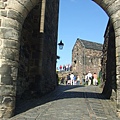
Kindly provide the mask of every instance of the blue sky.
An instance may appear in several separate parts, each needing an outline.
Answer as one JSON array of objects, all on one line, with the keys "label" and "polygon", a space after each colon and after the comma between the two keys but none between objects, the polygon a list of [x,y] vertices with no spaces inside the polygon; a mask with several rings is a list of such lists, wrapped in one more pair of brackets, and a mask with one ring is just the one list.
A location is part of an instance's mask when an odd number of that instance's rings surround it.
[{"label": "blue sky", "polygon": [[104,40],[104,34],[108,21],[109,18],[108,17],[104,10],[94,2],[91,0],[60,0],[59,16],[58,33],[58,43],[62,40],[64,44],[64,46],[63,50],[59,50],[59,46],[56,47],[58,47],[57,51],[57,55],[61,57],[59,58],[61,59],[57,60],[57,67],[59,67],[61,65],[71,64],[72,62],[72,49],[75,43],[77,38],[78,38],[90,41],[101,43],[103,44]]}]

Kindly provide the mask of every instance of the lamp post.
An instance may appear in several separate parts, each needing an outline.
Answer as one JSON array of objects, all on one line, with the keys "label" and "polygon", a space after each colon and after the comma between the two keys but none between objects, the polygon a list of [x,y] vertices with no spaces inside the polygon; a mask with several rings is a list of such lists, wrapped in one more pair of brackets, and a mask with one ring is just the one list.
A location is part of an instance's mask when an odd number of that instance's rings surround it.
[{"label": "lamp post", "polygon": [[62,51],[64,44],[61,39],[60,43],[58,43],[60,51],[61,49]]},{"label": "lamp post", "polygon": [[[60,51],[61,49],[62,51],[64,44],[61,39],[60,43],[58,43]],[[59,57],[58,54],[56,59],[60,59],[60,55]]]}]

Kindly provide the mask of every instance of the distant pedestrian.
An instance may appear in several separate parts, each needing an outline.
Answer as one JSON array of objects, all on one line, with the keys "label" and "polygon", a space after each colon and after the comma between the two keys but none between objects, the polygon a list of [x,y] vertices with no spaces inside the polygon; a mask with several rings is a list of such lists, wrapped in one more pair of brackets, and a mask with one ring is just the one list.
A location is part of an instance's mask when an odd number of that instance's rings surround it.
[{"label": "distant pedestrian", "polygon": [[67,66],[63,65],[63,70],[66,71],[66,67]]},{"label": "distant pedestrian", "polygon": [[68,71],[70,71],[70,64],[68,64]]},{"label": "distant pedestrian", "polygon": [[80,81],[80,79],[79,74],[77,77],[76,84],[79,85],[83,83]]},{"label": "distant pedestrian", "polygon": [[70,71],[72,71],[72,65],[70,65]]},{"label": "distant pedestrian", "polygon": [[71,85],[74,85],[74,74],[72,72],[70,75],[71,83]]},{"label": "distant pedestrian", "polygon": [[88,85],[91,85],[92,81],[92,73],[89,71],[87,75],[88,79]]},{"label": "distant pedestrian", "polygon": [[66,78],[62,77],[61,80],[61,84],[64,84],[64,79]]},{"label": "distant pedestrian", "polygon": [[85,76],[85,84],[88,85],[88,79],[89,81],[87,74],[89,73],[86,73]]},{"label": "distant pedestrian", "polygon": [[97,85],[96,86],[98,85],[97,74],[95,72],[93,75],[93,85]]},{"label": "distant pedestrian", "polygon": [[68,74],[67,77],[67,84],[68,84],[72,83],[70,81],[70,74]]},{"label": "distant pedestrian", "polygon": [[74,76],[74,85],[76,85],[77,80],[77,76],[75,74]]},{"label": "distant pedestrian", "polygon": [[66,68],[66,70],[67,72],[69,67],[67,63]]},{"label": "distant pedestrian", "polygon": [[62,69],[62,65],[60,65],[59,69],[60,67],[60,72]]}]

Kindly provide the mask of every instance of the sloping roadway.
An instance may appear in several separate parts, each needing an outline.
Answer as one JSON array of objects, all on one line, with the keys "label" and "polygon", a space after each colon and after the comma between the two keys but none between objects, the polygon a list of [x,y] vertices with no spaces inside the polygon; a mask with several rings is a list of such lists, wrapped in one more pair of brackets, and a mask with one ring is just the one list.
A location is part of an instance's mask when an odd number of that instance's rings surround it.
[{"label": "sloping roadway", "polygon": [[75,86],[67,85],[59,85],[54,91],[40,98],[37,98],[25,101],[20,104],[19,105],[16,110],[17,115],[8,120],[120,120],[116,115],[116,107],[115,102],[104,98],[104,97],[101,93],[102,89],[97,86],[87,86],[73,85]]}]

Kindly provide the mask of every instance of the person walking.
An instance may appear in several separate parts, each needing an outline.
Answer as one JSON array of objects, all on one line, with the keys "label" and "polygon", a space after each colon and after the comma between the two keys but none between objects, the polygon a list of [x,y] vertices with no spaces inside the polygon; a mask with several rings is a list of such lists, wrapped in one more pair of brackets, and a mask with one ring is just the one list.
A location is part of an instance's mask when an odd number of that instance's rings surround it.
[{"label": "person walking", "polygon": [[74,75],[74,85],[76,85],[77,81],[77,77],[78,76]]},{"label": "person walking", "polygon": [[88,85],[91,85],[92,81],[92,73],[89,71],[87,75],[88,79]]},{"label": "person walking", "polygon": [[86,73],[85,76],[85,85],[88,85],[88,79],[89,81],[88,77],[88,73]]},{"label": "person walking", "polygon": [[82,84],[82,81],[80,81],[80,78],[78,74],[77,79],[77,83],[75,84],[79,85]]},{"label": "person walking", "polygon": [[60,71],[62,71],[62,65],[60,65],[59,69],[60,67]]},{"label": "person walking", "polygon": [[68,73],[67,78],[66,84],[68,85],[70,82],[70,73],[69,75]]},{"label": "person walking", "polygon": [[93,85],[97,85],[96,86],[98,85],[97,74],[95,72],[93,75]]},{"label": "person walking", "polygon": [[71,83],[71,85],[74,85],[74,74],[72,72],[70,75]]}]

